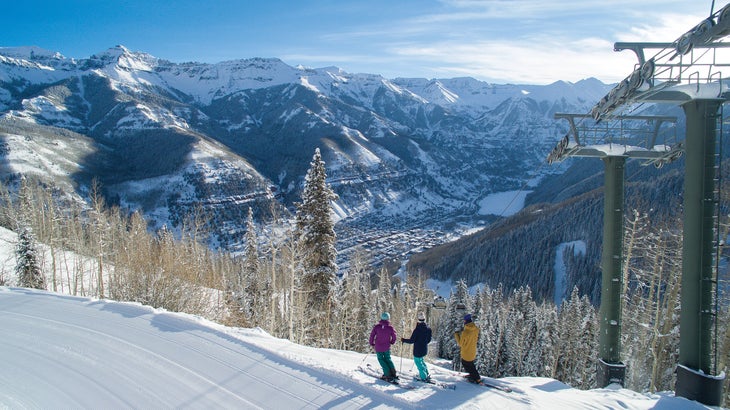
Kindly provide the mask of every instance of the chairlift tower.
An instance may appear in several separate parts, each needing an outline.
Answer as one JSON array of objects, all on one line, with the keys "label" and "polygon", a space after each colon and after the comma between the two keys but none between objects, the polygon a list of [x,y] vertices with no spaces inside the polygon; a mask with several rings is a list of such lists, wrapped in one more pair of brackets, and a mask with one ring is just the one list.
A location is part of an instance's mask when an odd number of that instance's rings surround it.
[{"label": "chairlift tower", "polygon": [[662,116],[619,116],[613,121],[592,125],[591,115],[556,113],[555,119],[567,119],[570,130],[548,157],[548,162],[560,161],[569,157],[593,157],[602,159],[604,163],[604,216],[601,267],[602,275],[601,292],[599,344],[600,351],[597,378],[598,386],[604,387],[612,383],[624,385],[626,365],[621,361],[622,300],[624,285],[622,264],[623,258],[624,182],[624,166],[627,158],[643,159],[648,164],[659,166],[672,161],[682,154],[681,145],[676,142],[676,117]]},{"label": "chairlift tower", "polygon": [[[644,103],[667,103],[681,106],[686,116],[684,218],[683,255],[680,324],[680,348],[675,395],[716,407],[721,404],[724,373],[717,374],[717,358],[712,359],[712,328],[716,321],[716,311],[713,307],[713,290],[717,293],[717,282],[713,270],[715,258],[713,242],[717,242],[716,229],[719,198],[716,181],[719,176],[717,133],[721,126],[719,110],[730,96],[727,71],[730,66],[730,44],[718,41],[730,34],[730,3],[671,43],[616,43],[613,48],[617,51],[629,49],[635,52],[638,58],[637,68],[594,106],[589,115],[598,123],[614,121],[615,115]],[[658,50],[650,59],[646,58],[645,50]],[[560,143],[555,151],[560,151]]]}]

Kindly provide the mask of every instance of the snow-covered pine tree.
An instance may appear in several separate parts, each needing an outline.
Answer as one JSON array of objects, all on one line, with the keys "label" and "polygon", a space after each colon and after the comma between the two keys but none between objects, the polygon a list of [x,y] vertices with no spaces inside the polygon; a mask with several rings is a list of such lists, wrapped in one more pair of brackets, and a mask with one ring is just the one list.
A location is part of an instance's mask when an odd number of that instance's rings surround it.
[{"label": "snow-covered pine tree", "polygon": [[507,373],[512,376],[532,376],[536,375],[539,363],[529,361],[540,359],[529,354],[536,347],[538,331],[536,314],[537,306],[533,300],[530,288],[526,286],[515,290],[510,299],[506,322],[506,332],[508,364]]},{"label": "snow-covered pine tree", "polygon": [[557,333],[558,312],[555,305],[549,301],[543,301],[539,308],[538,323],[539,332],[537,345],[539,348],[540,361],[541,365],[537,375],[539,377],[552,377],[553,367],[556,359],[558,342]]},{"label": "snow-covered pine tree", "polygon": [[580,297],[578,288],[574,287],[569,300],[564,301],[560,312],[558,326],[560,345],[561,350],[558,358],[555,378],[564,382],[576,388],[585,389],[593,388],[595,384],[595,368],[598,357],[598,323],[596,311],[587,296]]},{"label": "snow-covered pine tree", "polygon": [[455,340],[454,333],[463,329],[463,316],[467,313],[472,313],[472,302],[468,290],[468,286],[464,280],[458,280],[456,287],[456,291],[450,297],[447,311],[442,317],[439,327],[439,339],[438,343],[439,351],[439,356],[447,359],[451,359],[455,370],[461,369],[461,358],[458,345]]},{"label": "snow-covered pine tree", "polygon": [[18,237],[18,241],[16,249],[17,264],[16,265],[16,272],[19,286],[24,287],[38,289],[46,289],[46,281],[39,264],[40,263],[35,240],[30,230],[23,227]]},{"label": "snow-covered pine tree", "polygon": [[246,226],[244,256],[242,277],[243,281],[243,291],[246,295],[247,306],[243,306],[253,326],[261,326],[268,311],[270,293],[268,280],[260,273],[259,255],[257,241],[256,228],[253,219],[253,211],[249,206],[246,222]]},{"label": "snow-covered pine tree", "polygon": [[319,148],[317,148],[310,164],[305,180],[301,203],[297,203],[296,222],[296,236],[303,253],[303,270],[302,285],[308,299],[308,309],[311,319],[310,324],[318,329],[309,331],[313,337],[312,341],[319,346],[326,346],[322,342],[329,338],[329,334],[335,281],[337,272],[336,258],[337,254],[335,245],[336,239],[331,203],[338,198],[326,181],[326,169]]},{"label": "snow-covered pine tree", "polygon": [[482,374],[492,377],[496,377],[500,376],[497,371],[499,362],[499,350],[504,331],[502,309],[503,304],[501,290],[494,290],[487,286],[478,295],[480,300],[479,305],[480,307],[477,313],[479,317],[480,335],[476,361],[478,370]]},{"label": "snow-covered pine tree", "polygon": [[558,319],[559,345],[560,350],[557,357],[553,377],[570,385],[576,388],[579,380],[575,375],[581,373],[578,365],[580,346],[581,332],[583,320],[580,310],[580,298],[577,287],[574,287],[569,299],[563,301]]},{"label": "snow-covered pine tree", "polygon": [[580,300],[581,313],[583,318],[582,327],[582,355],[579,356],[582,373],[581,383],[578,387],[582,389],[590,389],[596,387],[596,365],[599,355],[599,326],[598,313],[587,295],[583,295]]}]

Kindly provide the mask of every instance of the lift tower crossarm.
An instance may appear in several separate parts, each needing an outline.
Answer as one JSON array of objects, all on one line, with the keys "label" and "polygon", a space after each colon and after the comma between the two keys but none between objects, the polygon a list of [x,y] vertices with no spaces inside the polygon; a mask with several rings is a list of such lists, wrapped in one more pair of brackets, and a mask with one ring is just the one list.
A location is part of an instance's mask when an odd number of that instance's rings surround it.
[{"label": "lift tower crossarm", "polygon": [[[569,157],[595,157],[602,158],[614,155],[618,155],[630,158],[645,159],[656,165],[668,163],[681,156],[682,144],[677,143],[675,124],[678,118],[672,116],[658,116],[640,115],[612,117],[612,121],[593,125],[589,114],[557,113],[553,116],[557,119],[564,119],[568,121],[570,130],[566,135],[556,146],[548,157],[548,162],[561,161]],[[670,134],[663,137],[664,144],[658,144],[660,132],[667,131],[668,126]],[[643,127],[631,124],[646,123]]]}]

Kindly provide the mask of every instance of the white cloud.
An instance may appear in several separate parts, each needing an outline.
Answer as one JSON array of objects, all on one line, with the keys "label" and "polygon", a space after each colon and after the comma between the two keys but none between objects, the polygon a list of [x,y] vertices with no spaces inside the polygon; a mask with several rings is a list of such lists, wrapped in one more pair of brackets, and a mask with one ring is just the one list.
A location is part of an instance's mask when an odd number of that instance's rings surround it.
[{"label": "white cloud", "polygon": [[683,34],[691,29],[702,20],[706,16],[695,14],[688,14],[666,13],[655,15],[652,20],[644,22],[638,22],[632,26],[624,33],[617,33],[617,41],[665,42],[671,42],[677,39]]},{"label": "white cloud", "polygon": [[628,53],[613,53],[613,43],[593,37],[574,41],[557,41],[541,43],[529,42],[498,42],[486,41],[469,44],[456,44],[448,42],[433,44],[428,47],[403,47],[391,50],[390,52],[418,60],[431,61],[444,76],[470,76],[497,81],[501,80],[514,83],[530,83],[545,84],[560,80],[576,81],[590,77],[595,77],[605,81],[613,82],[625,78],[633,69],[635,57]]},{"label": "white cloud", "polygon": [[489,81],[545,84],[560,80],[576,81],[592,76],[606,82],[616,82],[626,77],[638,62],[632,52],[613,52],[613,44],[619,41],[672,42],[706,16],[698,7],[678,0],[647,0],[638,5],[634,0],[622,0],[609,2],[564,0],[546,2],[542,0],[442,0],[439,7],[429,8],[419,15],[361,26],[347,32],[329,34],[323,39],[341,47],[359,44],[357,55],[344,52],[329,60],[354,67],[373,66],[372,70],[385,76],[399,69],[403,70],[399,75],[416,75],[430,77],[470,76]]}]

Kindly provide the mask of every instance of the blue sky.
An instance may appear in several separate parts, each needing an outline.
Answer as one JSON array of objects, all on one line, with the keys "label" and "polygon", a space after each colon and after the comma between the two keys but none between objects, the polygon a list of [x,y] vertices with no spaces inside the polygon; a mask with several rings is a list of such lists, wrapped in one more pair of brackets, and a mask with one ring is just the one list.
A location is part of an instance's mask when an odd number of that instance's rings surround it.
[{"label": "blue sky", "polygon": [[[404,77],[445,78],[466,76],[497,83],[545,84],[560,80],[573,81],[593,76],[605,82],[615,82],[627,76],[633,69],[635,58],[631,52],[613,52],[613,43],[617,41],[673,41],[710,14],[712,0],[304,0],[195,0],[108,0],[25,0],[5,2],[0,13],[0,47],[35,46],[58,52],[67,57],[84,58],[119,44],[174,62],[196,61],[209,63],[255,57],[276,57],[293,66],[302,65],[312,67],[337,66],[348,72],[380,74],[387,78]],[[717,0],[715,12],[727,3]]]}]

